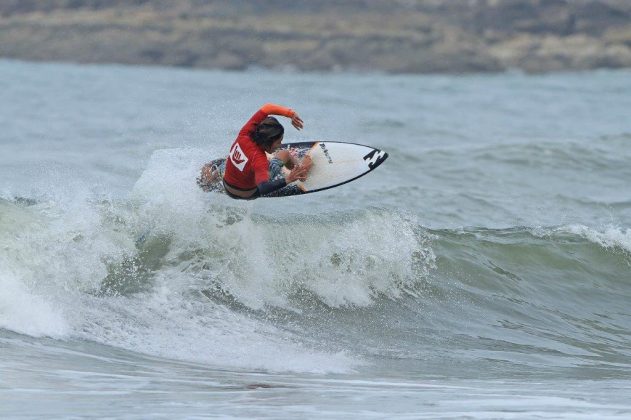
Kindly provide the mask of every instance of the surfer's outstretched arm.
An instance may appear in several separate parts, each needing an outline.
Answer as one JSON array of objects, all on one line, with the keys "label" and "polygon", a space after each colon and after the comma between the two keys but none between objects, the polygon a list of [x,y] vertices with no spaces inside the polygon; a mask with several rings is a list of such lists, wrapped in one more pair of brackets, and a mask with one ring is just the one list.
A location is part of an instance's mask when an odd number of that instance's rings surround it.
[{"label": "surfer's outstretched arm", "polygon": [[301,130],[304,125],[303,121],[293,109],[287,108],[279,105],[268,103],[264,105],[260,109],[268,115],[279,115],[287,117],[291,119],[292,124],[297,130]]},{"label": "surfer's outstretched arm", "polygon": [[301,130],[304,125],[303,121],[293,109],[279,105],[270,103],[266,103],[249,119],[239,132],[239,136],[244,135],[249,135],[259,123],[263,121],[268,115],[277,115],[286,117],[291,119],[292,124],[296,129]]}]

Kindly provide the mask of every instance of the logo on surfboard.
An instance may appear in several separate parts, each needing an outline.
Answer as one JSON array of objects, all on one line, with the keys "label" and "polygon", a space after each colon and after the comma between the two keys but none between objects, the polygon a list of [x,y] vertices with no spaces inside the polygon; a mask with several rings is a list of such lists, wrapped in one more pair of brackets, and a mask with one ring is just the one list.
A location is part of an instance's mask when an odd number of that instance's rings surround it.
[{"label": "logo on surfboard", "polygon": [[230,159],[234,166],[242,172],[245,166],[248,161],[247,157],[240,147],[238,143],[235,143],[232,148],[230,152]]},{"label": "logo on surfboard", "polygon": [[387,157],[387,153],[386,152],[375,149],[374,149],[362,158],[366,161],[368,162],[368,168],[373,169],[383,162]]},{"label": "logo on surfboard", "polygon": [[320,146],[323,152],[327,159],[329,164],[332,164],[333,162],[328,150],[324,143],[319,143]]}]

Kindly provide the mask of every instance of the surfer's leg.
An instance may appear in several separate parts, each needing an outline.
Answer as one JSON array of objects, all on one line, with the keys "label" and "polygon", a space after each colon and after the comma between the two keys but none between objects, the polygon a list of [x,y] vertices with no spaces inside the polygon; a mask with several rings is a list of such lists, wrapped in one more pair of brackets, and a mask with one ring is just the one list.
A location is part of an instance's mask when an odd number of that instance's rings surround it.
[{"label": "surfer's leg", "polygon": [[284,177],[282,169],[285,164],[285,162],[277,157],[273,157],[269,162],[269,181],[273,181],[280,178],[280,177]]},{"label": "surfer's leg", "polygon": [[209,162],[202,167],[200,175],[197,179],[198,185],[205,191],[210,191],[216,188],[221,180],[225,169],[225,159],[220,159]]}]

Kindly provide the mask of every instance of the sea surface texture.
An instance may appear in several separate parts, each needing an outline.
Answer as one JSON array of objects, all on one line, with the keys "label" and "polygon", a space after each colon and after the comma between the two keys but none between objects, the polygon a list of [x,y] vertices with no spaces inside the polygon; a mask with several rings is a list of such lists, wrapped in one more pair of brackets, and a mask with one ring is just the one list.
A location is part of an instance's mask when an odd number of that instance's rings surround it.
[{"label": "sea surface texture", "polygon": [[[407,76],[198,71],[158,68],[0,62],[0,418],[106,417],[127,419],[232,417],[255,418],[627,418],[631,415],[631,72],[607,71],[545,75]],[[243,123],[266,101],[293,107],[306,122],[300,133],[285,120],[285,141],[329,140],[361,143],[388,151],[390,158],[375,171],[342,187],[300,197],[238,201],[199,189],[194,180],[204,162],[225,155]]]}]

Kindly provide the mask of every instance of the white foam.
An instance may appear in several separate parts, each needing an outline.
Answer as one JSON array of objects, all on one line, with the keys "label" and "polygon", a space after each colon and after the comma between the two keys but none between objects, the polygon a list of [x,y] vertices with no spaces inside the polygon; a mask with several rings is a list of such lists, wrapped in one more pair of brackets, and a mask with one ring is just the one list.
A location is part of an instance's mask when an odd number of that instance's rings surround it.
[{"label": "white foam", "polygon": [[188,148],[190,149],[165,149],[155,151],[151,156],[146,168],[135,184],[132,191],[132,198],[144,204],[151,203],[157,206],[168,206],[168,210],[178,216],[187,215],[202,210],[202,205],[209,197],[196,184],[196,179],[204,163],[210,160],[211,152],[199,149]]},{"label": "white foam", "polygon": [[34,293],[28,290],[12,276],[5,271],[0,276],[0,287],[3,291],[0,295],[0,327],[19,333],[40,337],[40,336],[61,337],[65,336],[70,332],[70,328],[61,310]]},{"label": "white foam", "polygon": [[[229,309],[198,294],[204,288],[223,289],[244,305],[265,312],[269,306],[292,307],[292,297],[296,292],[307,291],[329,306],[369,306],[380,293],[397,298],[416,281],[415,255],[422,254],[421,266],[427,268],[434,262],[430,247],[414,231],[416,223],[399,215],[375,212],[350,216],[343,220],[268,218],[255,214],[255,203],[234,201],[220,195],[203,193],[194,183],[205,154],[197,150],[174,149],[155,152],[147,168],[135,185],[129,202],[96,201],[86,188],[74,186],[51,192],[52,201],[20,209],[14,214],[32,214],[31,220],[18,220],[20,235],[16,237],[4,226],[2,233],[10,236],[11,252],[4,254],[13,270],[12,277],[1,277],[7,292],[0,301],[4,327],[27,334],[77,337],[147,354],[206,363],[219,367],[308,372],[347,372],[363,362],[355,357],[324,347],[313,348],[310,338],[282,330],[263,318],[252,318],[238,310]],[[167,252],[154,270],[144,292],[122,296],[97,296],[101,283],[110,273],[109,264],[116,265],[142,251],[135,247],[141,233],[148,241],[163,236],[168,238]]]},{"label": "white foam", "polygon": [[299,343],[300,339],[267,323],[230,310],[225,307],[214,304],[204,297],[187,294],[169,277],[178,273],[165,273],[161,284],[150,293],[132,297],[113,297],[99,300],[99,306],[85,304],[86,315],[90,322],[86,323],[79,334],[84,338],[142,353],[175,359],[198,362],[221,368],[256,369],[280,372],[294,371],[319,373],[348,372],[360,362],[345,354],[310,349]]},{"label": "white foam", "polygon": [[0,200],[0,242],[3,248],[0,254],[0,307],[0,327],[20,333],[36,336],[64,336],[68,331],[68,326],[61,312],[34,291],[35,285],[24,282],[17,273],[30,263],[31,259],[29,254],[22,252],[25,246],[27,247],[34,232],[41,228],[39,221],[29,212],[11,203]]},{"label": "white foam", "polygon": [[606,248],[619,247],[631,253],[631,229],[625,229],[623,228],[610,226],[601,231],[596,230],[583,225],[572,225],[565,228],[568,232],[582,236],[589,240]]},{"label": "white foam", "polygon": [[103,232],[96,209],[85,202],[81,205],[68,201],[65,208],[53,202],[41,203],[29,207],[25,207],[6,202],[1,206],[0,240],[4,246],[0,259],[0,280],[3,290],[0,305],[2,313],[2,326],[17,332],[39,336],[61,336],[72,332],[68,313],[74,312],[73,297],[82,292],[95,290],[107,271],[105,261],[107,257],[120,254],[122,245]]},{"label": "white foam", "polygon": [[[279,329],[264,320],[255,320],[218,305],[199,295],[189,296],[204,286],[204,281],[197,282],[195,270],[188,268],[197,261],[180,257],[181,253],[202,251],[214,235],[221,234],[226,217],[243,217],[249,223],[255,224],[242,208],[230,209],[222,213],[208,213],[208,201],[203,202],[202,211],[194,206],[172,207],[166,193],[156,198],[149,194],[139,207],[118,206],[113,203],[96,202],[81,194],[62,203],[52,201],[25,208],[11,204],[2,215],[13,214],[15,219],[0,228],[7,251],[2,254],[2,267],[11,267],[11,275],[4,269],[0,281],[4,291],[0,299],[1,327],[29,335],[85,339],[147,354],[206,363],[212,366],[276,371],[325,372],[347,372],[359,363],[353,357],[333,351],[315,350],[301,343],[302,339]],[[170,250],[147,292],[135,295],[100,297],[94,294],[108,273],[108,263],[119,263],[127,256],[137,253],[134,242],[135,223],[146,224],[148,221],[161,232],[171,232]],[[201,262],[213,261],[213,255],[202,255]],[[236,230],[244,229],[240,223],[234,223]]]},{"label": "white foam", "polygon": [[308,290],[329,306],[367,306],[373,304],[375,296],[383,294],[396,299],[403,293],[412,290],[420,275],[426,274],[433,265],[435,258],[428,243],[429,239],[414,232],[414,223],[396,214],[369,214],[340,222],[303,220],[299,223],[280,223],[272,221],[257,221],[246,213],[240,222],[222,228],[215,239],[216,248],[228,250],[222,262],[223,266],[213,268],[221,273],[219,281],[222,288],[250,307],[261,310],[265,305],[288,306],[291,295],[302,290]]}]

